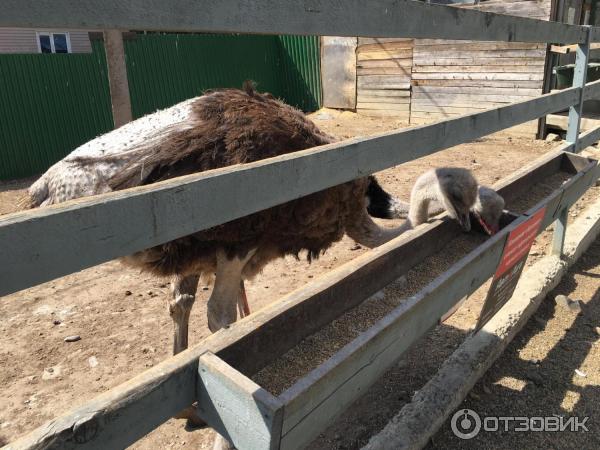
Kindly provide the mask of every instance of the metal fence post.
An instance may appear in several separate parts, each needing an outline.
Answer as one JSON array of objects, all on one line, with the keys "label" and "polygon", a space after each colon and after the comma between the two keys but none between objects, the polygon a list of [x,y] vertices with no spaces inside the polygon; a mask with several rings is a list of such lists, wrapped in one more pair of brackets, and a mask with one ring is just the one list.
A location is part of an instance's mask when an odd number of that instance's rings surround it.
[{"label": "metal fence post", "polygon": [[572,86],[581,88],[579,102],[569,108],[569,113],[568,128],[566,138],[567,141],[574,144],[573,150],[577,153],[580,149],[578,147],[582,112],[583,110],[583,89],[586,83],[590,49],[591,27],[587,26],[587,33],[586,42],[578,45],[576,52],[576,60]]},{"label": "metal fence post", "polygon": [[[578,45],[576,52],[576,59],[572,87],[580,87],[579,101],[569,108],[568,128],[566,137],[566,141],[573,144],[572,151],[576,153],[580,151],[579,144],[579,137],[583,107],[583,93],[586,82],[589,59],[591,32],[591,26],[586,26],[587,30],[586,42]],[[560,211],[557,219],[554,224],[554,230],[552,246],[552,254],[562,256],[568,217],[568,208],[565,208]]]}]

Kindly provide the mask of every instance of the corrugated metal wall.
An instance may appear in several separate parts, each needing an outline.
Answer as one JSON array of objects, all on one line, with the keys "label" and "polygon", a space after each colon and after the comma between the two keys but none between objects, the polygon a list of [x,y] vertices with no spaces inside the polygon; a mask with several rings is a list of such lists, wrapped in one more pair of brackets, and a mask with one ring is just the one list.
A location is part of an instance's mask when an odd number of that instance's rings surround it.
[{"label": "corrugated metal wall", "polygon": [[322,103],[319,37],[311,36],[280,36],[279,39],[281,55],[284,85],[282,89],[283,96],[287,102],[305,111],[313,111],[319,108]]},{"label": "corrugated metal wall", "polygon": [[133,114],[136,118],[194,96],[200,95],[204,90],[221,87],[241,87],[244,80],[251,79],[255,81],[260,91],[266,91],[285,98],[282,82],[281,63],[277,38],[272,36],[244,36],[236,35],[148,34],[138,36],[132,40],[125,41],[126,58]]},{"label": "corrugated metal wall", "polygon": [[0,55],[0,179],[18,178],[41,172],[80,144],[113,128],[104,52],[101,43],[93,54],[60,54]]},{"label": "corrugated metal wall", "polygon": [[[321,95],[318,39],[313,37],[277,36],[204,35],[181,34],[177,35],[146,34],[124,41],[133,114],[135,118],[200,94],[206,89],[224,87],[240,87],[245,79],[256,80],[259,91],[267,91],[306,111],[317,109],[321,103]],[[112,128],[112,121],[104,49],[101,41],[93,41],[93,54],[67,55],[0,55],[0,179],[11,179],[39,173],[83,143]]]}]

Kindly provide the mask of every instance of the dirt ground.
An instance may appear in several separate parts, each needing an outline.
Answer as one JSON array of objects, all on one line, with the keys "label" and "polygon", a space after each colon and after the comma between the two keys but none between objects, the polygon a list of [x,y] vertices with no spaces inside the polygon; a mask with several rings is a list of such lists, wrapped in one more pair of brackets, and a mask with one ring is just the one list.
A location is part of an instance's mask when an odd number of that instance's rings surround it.
[{"label": "dirt ground", "polygon": [[[6,443],[62,413],[119,384],[170,356],[172,331],[165,300],[169,290],[166,282],[124,267],[115,260],[0,299],[0,385],[0,442]],[[597,243],[556,290],[584,301],[582,316],[555,311],[553,302],[547,302],[477,387],[465,405],[483,414],[511,412],[518,403],[520,415],[546,410],[553,414],[584,414],[599,417],[599,378],[598,337],[593,328],[600,326],[596,293],[600,285],[600,247]],[[315,449],[358,449],[391,418],[434,373],[474,324],[486,292],[481,288],[447,322],[428,335],[326,431],[309,447]],[[278,393],[395,306],[475,246],[483,238],[469,235],[453,240],[443,252],[424,261],[407,275],[406,280],[389,286],[382,296],[368,301],[307,340],[254,378],[274,393]],[[482,184],[491,184],[553,148],[557,144],[503,134],[458,146],[377,174],[387,191],[406,199],[416,177],[429,168],[446,165],[469,167]],[[366,251],[345,238],[312,265],[289,258],[272,263],[254,280],[247,284],[251,307],[256,310]],[[489,433],[471,441],[458,441],[446,425],[429,445],[434,448],[541,448],[596,448],[600,445],[571,446],[572,440],[557,440],[556,436],[513,436],[507,442],[503,433]],[[185,431],[183,421],[171,420],[132,446],[137,449],[172,448],[210,448],[212,436],[208,430]],[[402,126],[394,121],[360,117],[351,113],[316,116],[315,121],[322,129],[342,138],[386,131]],[[191,345],[208,335],[205,301],[210,293],[208,286],[201,291],[190,321]],[[33,179],[0,183],[0,214],[14,212],[21,195]],[[521,209],[532,205],[536,198],[550,192],[562,180],[556,179],[530,190],[510,207]],[[532,260],[541,256],[549,240],[549,232],[539,238],[532,252]],[[578,215],[588,199],[597,197],[600,190],[596,187],[572,212]],[[590,428],[589,442],[598,442],[600,430]],[[81,341],[66,343],[65,336],[81,335]],[[586,373],[586,378],[573,375],[575,367]]]}]

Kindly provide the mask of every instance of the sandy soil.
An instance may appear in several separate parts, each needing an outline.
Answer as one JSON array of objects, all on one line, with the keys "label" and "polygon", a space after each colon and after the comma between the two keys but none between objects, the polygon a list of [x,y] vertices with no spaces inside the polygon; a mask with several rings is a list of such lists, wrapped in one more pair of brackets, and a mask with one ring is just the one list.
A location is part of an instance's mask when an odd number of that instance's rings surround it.
[{"label": "sandy soil", "polygon": [[[109,262],[0,299],[0,382],[3,388],[0,400],[0,442],[8,442],[72,407],[79,405],[169,356],[172,336],[171,323],[164,303],[169,290],[165,282],[123,267],[118,262]],[[472,296],[455,315],[423,340],[418,351],[411,351],[313,444],[310,448],[357,449],[385,424],[435,372],[441,363],[457,346],[475,321],[485,292],[481,290]],[[478,243],[481,237],[465,236],[454,241],[440,254],[428,259],[410,273],[404,283],[397,283],[386,289],[384,297],[367,302],[288,353],[278,362],[255,377],[275,392],[282,390],[317,363],[398,304],[401,299],[421,286]],[[445,165],[463,166],[471,169],[482,183],[491,184],[553,148],[556,144],[500,135],[469,143],[382,172],[378,176],[387,190],[405,199],[416,177],[428,168]],[[272,264],[247,286],[251,307],[257,309],[366,251],[345,238],[312,265],[287,258]],[[138,449],[171,448],[210,448],[212,434],[207,430],[185,431],[182,421],[170,420],[133,446]],[[400,127],[397,122],[334,113],[329,120],[315,120],[320,127],[341,138],[385,131]],[[12,212],[31,179],[0,184],[0,214]],[[192,316],[190,343],[194,343],[207,336],[205,300],[210,292],[207,286],[201,293]],[[549,181],[524,195],[514,206],[523,209],[561,181]],[[600,254],[589,253],[587,271],[580,274],[582,282],[599,283],[595,270]],[[541,257],[549,238],[547,232],[537,241],[532,258]],[[518,380],[521,363],[507,361],[503,371]],[[434,440],[441,449],[454,441],[443,431]],[[488,395],[502,408],[504,388],[493,388],[499,395]],[[63,338],[80,334],[81,340],[67,344]],[[594,394],[597,403],[597,391],[580,389],[581,397]],[[562,379],[548,379],[546,385],[549,390]],[[583,299],[596,298],[587,291],[580,291]],[[504,355],[499,363],[514,356],[514,349]],[[597,189],[586,198],[598,196]]]}]

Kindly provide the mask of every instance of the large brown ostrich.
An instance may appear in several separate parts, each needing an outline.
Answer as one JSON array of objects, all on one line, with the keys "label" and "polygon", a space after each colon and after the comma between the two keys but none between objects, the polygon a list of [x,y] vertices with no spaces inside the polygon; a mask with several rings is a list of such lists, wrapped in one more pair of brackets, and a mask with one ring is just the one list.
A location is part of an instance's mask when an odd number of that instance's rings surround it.
[{"label": "large brown ostrich", "polygon": [[[468,170],[457,168],[441,168],[427,173],[416,182],[411,197],[409,218],[402,226],[390,229],[378,226],[367,213],[367,203],[378,200],[368,196],[367,187],[376,180],[368,176],[336,186],[179,239],[138,252],[122,259],[125,263],[171,279],[173,297],[169,299],[169,311],[174,323],[174,353],[187,348],[189,315],[195,300],[198,279],[201,274],[216,274],[213,290],[208,301],[208,325],[213,332],[235,321],[239,310],[241,315],[247,313],[243,281],[254,276],[269,262],[282,256],[306,254],[308,260],[315,259],[346,233],[357,242],[370,247],[379,245],[427,220],[428,202],[438,201],[465,229],[469,229],[469,210],[476,200],[477,182]],[[31,207],[48,205],[79,197],[152,183],[179,176],[253,161],[331,143],[334,139],[321,131],[301,112],[266,94],[256,93],[249,83],[244,90],[229,89],[214,91],[142,118],[84,144],[52,167],[30,187],[28,202]]]},{"label": "large brown ostrich", "polygon": [[[468,170],[456,168],[441,168],[429,173],[426,182],[417,182],[413,191],[409,220],[400,227],[389,229],[378,226],[367,213],[367,186],[376,180],[371,177],[358,179],[131,255],[122,259],[128,264],[171,279],[173,296],[169,301],[169,312],[174,322],[174,353],[187,348],[189,314],[194,303],[199,275],[216,274],[213,290],[208,301],[208,326],[213,332],[235,321],[238,307],[242,316],[247,312],[243,281],[254,276],[271,260],[287,255],[297,256],[305,252],[308,260],[316,258],[346,233],[357,242],[369,247],[376,246],[427,220],[422,206],[436,200],[468,230],[468,211],[476,200],[477,182]],[[179,176],[257,160],[331,143],[335,139],[321,131],[301,112],[267,94],[258,94],[248,82],[244,90],[230,89],[214,91],[142,118],[84,144],[49,169],[29,190],[29,203],[31,207],[48,205],[79,197],[151,183]]]}]

